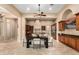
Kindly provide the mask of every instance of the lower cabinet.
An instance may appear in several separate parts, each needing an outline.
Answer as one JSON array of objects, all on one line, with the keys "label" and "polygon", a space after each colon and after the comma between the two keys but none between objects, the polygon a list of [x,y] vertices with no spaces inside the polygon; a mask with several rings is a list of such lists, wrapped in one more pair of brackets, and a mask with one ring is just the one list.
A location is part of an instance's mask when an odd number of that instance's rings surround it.
[{"label": "lower cabinet", "polygon": [[69,40],[68,35],[65,35],[65,44],[68,45],[69,44]]},{"label": "lower cabinet", "polygon": [[61,36],[62,35],[58,34],[58,39],[61,43]]},{"label": "lower cabinet", "polygon": [[76,41],[75,37],[71,37],[71,42],[70,40],[71,46],[72,48],[76,48]]},{"label": "lower cabinet", "polygon": [[77,50],[78,52],[79,50],[79,37],[77,36],[64,34],[63,35],[59,35],[59,41],[67,45],[68,46],[69,46]]},{"label": "lower cabinet", "polygon": [[71,36],[67,38],[69,39],[69,41],[68,45],[71,47],[72,47],[72,40]]},{"label": "lower cabinet", "polygon": [[76,46],[76,48],[79,52],[79,38],[77,38],[77,39],[76,43],[77,41]]},{"label": "lower cabinet", "polygon": [[63,44],[64,39],[63,41],[63,35],[61,35],[61,41]]}]

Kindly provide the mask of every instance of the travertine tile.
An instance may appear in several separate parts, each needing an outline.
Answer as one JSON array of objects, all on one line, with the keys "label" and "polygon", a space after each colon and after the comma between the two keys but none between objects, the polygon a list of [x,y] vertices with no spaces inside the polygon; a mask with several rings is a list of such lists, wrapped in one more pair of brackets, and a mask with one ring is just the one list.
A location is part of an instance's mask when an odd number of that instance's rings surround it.
[{"label": "travertine tile", "polygon": [[66,45],[63,44],[54,40],[52,41],[54,42],[52,47],[46,48],[36,49],[23,47],[22,44],[19,43],[15,40],[10,40],[12,41],[8,40],[10,41],[7,41],[3,42],[5,41],[0,42],[0,54],[3,55],[78,55],[79,53],[79,52],[78,52],[71,48],[66,46]]}]

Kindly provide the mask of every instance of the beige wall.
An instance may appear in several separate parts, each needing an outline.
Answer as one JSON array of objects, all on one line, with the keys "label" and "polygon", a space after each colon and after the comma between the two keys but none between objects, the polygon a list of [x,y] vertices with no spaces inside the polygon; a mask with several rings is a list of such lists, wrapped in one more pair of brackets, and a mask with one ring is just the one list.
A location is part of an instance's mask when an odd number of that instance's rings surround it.
[{"label": "beige wall", "polygon": [[63,14],[66,10],[71,9],[73,13],[74,14],[78,12],[79,12],[79,4],[71,4],[67,6],[58,14],[57,20],[59,21],[64,19],[62,19]]},{"label": "beige wall", "polygon": [[[51,34],[51,26],[53,23],[53,21],[40,21],[40,26],[39,24],[40,30],[41,28],[41,26],[46,26],[46,31],[44,32],[49,33],[50,36]],[[33,27],[36,28],[38,27],[38,25],[35,25],[35,21],[30,21],[26,23],[29,25],[35,26]]]},{"label": "beige wall", "polygon": [[6,31],[7,35],[7,39],[12,39],[12,38],[16,39],[17,35],[17,21],[19,20],[11,19],[6,19],[6,23],[7,29],[6,28],[7,32]]}]

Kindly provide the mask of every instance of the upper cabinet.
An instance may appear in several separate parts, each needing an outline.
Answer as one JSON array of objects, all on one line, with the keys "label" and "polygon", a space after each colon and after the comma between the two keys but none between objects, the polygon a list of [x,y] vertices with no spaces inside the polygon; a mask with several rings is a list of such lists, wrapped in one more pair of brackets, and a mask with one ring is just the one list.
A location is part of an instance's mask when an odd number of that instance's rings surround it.
[{"label": "upper cabinet", "polygon": [[79,13],[75,14],[76,16],[76,30],[79,31]]},{"label": "upper cabinet", "polygon": [[65,27],[65,22],[64,21],[60,21],[59,24],[59,31],[64,31],[65,30],[64,25]]}]

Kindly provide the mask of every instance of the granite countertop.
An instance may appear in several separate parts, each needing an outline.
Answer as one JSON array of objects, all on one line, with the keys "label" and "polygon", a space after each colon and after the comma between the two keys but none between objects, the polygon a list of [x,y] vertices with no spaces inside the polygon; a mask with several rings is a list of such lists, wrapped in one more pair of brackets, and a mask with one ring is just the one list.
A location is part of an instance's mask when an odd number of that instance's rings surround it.
[{"label": "granite countertop", "polygon": [[68,35],[76,36],[79,36],[79,34],[75,34],[69,33],[57,33],[61,35],[63,34]]}]

